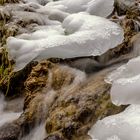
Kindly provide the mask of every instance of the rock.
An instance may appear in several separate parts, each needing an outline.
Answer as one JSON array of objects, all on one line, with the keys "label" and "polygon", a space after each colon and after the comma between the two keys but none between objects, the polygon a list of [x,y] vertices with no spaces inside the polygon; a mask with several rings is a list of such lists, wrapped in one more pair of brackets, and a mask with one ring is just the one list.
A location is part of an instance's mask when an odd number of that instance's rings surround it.
[{"label": "rock", "polygon": [[18,0],[1,0],[0,3],[0,5],[2,5],[6,3],[16,3],[20,1]]},{"label": "rock", "polygon": [[[111,103],[109,93],[110,89],[110,85],[104,82],[104,78],[114,67],[107,70],[103,70],[96,74],[91,76],[85,77],[85,73],[74,69],[67,66],[63,66],[59,64],[54,64],[48,61],[42,61],[33,68],[27,79],[25,83],[26,91],[26,99],[24,103],[24,111],[18,120],[1,128],[0,135],[1,133],[2,138],[8,138],[5,140],[17,140],[14,138],[17,138],[28,134],[36,125],[46,121],[46,130],[49,135],[45,140],[53,140],[57,139],[64,140],[70,139],[74,140],[78,139],[84,140],[88,140],[87,132],[92,125],[99,119],[112,114],[115,114],[121,111],[125,108],[124,106],[118,107],[115,106]],[[10,139],[11,136],[13,139]]]},{"label": "rock", "polygon": [[20,126],[18,124],[14,123],[9,123],[11,124],[6,124],[0,128],[0,140],[18,140],[18,138],[21,132],[20,133],[21,129]]},{"label": "rock", "polygon": [[67,140],[63,138],[63,137],[56,133],[56,134],[51,135],[44,139],[45,140]]},{"label": "rock", "polygon": [[115,7],[118,13],[118,15],[125,15],[127,11],[131,9],[132,8],[136,7],[137,5],[137,1],[133,0],[115,0]]},{"label": "rock", "polygon": [[11,72],[11,68],[10,67],[8,68],[3,68],[2,71],[2,77],[0,83],[0,87],[3,93],[8,96],[17,96],[21,95],[24,91],[25,87],[24,88],[24,83],[28,77],[29,73],[30,74],[32,67],[36,65],[36,64],[37,63],[33,62],[29,64],[26,68],[21,71],[17,72]]},{"label": "rock", "polygon": [[86,135],[88,130],[97,120],[109,115],[115,114],[123,110],[126,107],[120,106],[122,107],[117,107],[115,106],[111,103],[109,93],[110,89],[110,85],[104,82],[104,77],[107,73],[108,72],[103,70],[103,71],[98,74],[95,76],[89,78],[78,88],[70,92],[66,93],[60,92],[60,95],[56,101],[50,109],[49,115],[48,115],[46,123],[46,129],[47,133],[51,135],[56,132],[59,132],[66,139],[72,139],[72,140],[76,137],[77,138],[82,135]]}]

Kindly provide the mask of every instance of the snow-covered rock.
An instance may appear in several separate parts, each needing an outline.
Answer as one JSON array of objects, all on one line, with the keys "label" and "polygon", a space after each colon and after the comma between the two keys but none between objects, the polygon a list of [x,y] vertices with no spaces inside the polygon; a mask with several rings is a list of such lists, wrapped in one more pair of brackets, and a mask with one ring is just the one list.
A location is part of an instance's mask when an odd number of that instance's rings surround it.
[{"label": "snow-covered rock", "polygon": [[[115,47],[123,41],[123,32],[122,28],[115,23],[112,22],[104,18],[89,15],[85,13],[80,13],[76,14],[73,14],[69,16],[63,21],[62,26],[64,30],[65,30],[63,35],[62,30],[62,28],[56,29],[52,28],[52,33],[50,27],[48,33],[46,28],[46,36],[45,33],[45,29],[42,34],[41,37],[36,40],[33,38],[37,38],[38,34],[37,33],[29,34],[30,38],[22,37],[18,38],[12,37],[8,38],[7,42],[7,46],[10,57],[16,61],[16,64],[15,69],[18,70],[22,69],[25,66],[31,61],[34,60],[38,60],[55,57],[58,58],[71,58],[85,56],[93,56],[100,55],[104,53],[108,50]],[[56,35],[54,29],[57,33]]]},{"label": "snow-covered rock", "polygon": [[89,134],[93,139],[100,140],[140,140],[140,105],[131,105],[123,112],[119,114],[107,117],[102,120],[98,121],[92,128],[89,132]]}]

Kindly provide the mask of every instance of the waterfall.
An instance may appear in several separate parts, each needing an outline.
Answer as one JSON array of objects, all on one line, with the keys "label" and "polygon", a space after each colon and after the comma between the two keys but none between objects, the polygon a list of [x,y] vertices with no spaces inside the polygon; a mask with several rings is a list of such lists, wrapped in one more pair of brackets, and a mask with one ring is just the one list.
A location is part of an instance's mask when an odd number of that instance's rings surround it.
[{"label": "waterfall", "polygon": [[7,103],[5,100],[4,96],[1,92],[0,95],[0,127],[4,125],[5,123],[9,123],[15,120],[20,116],[21,112],[17,112],[9,111],[10,110],[7,111],[5,110]]},{"label": "waterfall", "polygon": [[22,140],[43,140],[45,137],[46,136],[45,127],[44,123],[41,124],[35,128],[26,136],[21,139]]}]

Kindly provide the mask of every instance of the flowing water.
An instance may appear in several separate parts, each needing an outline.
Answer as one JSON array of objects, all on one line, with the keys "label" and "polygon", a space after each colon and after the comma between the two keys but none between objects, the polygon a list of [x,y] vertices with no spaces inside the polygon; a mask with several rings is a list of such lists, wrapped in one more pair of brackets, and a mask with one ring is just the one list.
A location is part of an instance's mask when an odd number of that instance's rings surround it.
[{"label": "flowing water", "polygon": [[15,120],[20,116],[21,112],[18,112],[7,110],[6,111],[6,107],[8,104],[5,100],[3,95],[1,93],[0,95],[0,127],[4,125],[5,123],[9,123]]},{"label": "flowing water", "polygon": [[[5,15],[11,14],[14,24],[19,23],[23,20],[25,22],[31,24],[31,29],[24,27],[20,27],[19,36],[9,38],[7,46],[8,46],[9,52],[13,55],[13,59],[16,58],[17,71],[22,68],[29,62],[34,59],[38,57],[37,61],[45,57],[47,53],[48,57],[60,57],[64,58],[79,57],[88,56],[90,51],[90,55],[100,55],[107,51],[110,48],[113,48],[122,42],[123,38],[123,33],[122,29],[118,25],[106,20],[102,18],[92,16],[92,14],[94,15],[106,17],[111,14],[112,10],[114,9],[113,4],[114,1],[112,0],[104,2],[106,0],[100,0],[95,3],[94,0],[87,0],[90,1],[86,5],[84,0],[80,0],[75,3],[77,1],[69,0],[72,3],[67,3],[66,0],[62,0],[58,3],[53,1],[53,2],[45,6],[45,4],[52,0],[29,0],[29,3],[25,0],[25,3],[17,4],[12,6],[8,4],[7,8],[0,7],[0,14],[4,16]],[[51,87],[52,83],[52,74],[50,71],[48,86],[50,85],[49,89],[44,89],[41,95],[34,98],[31,102],[32,106],[29,106],[29,110],[34,108],[35,122],[35,127],[31,129],[29,134],[25,135],[21,140],[43,140],[47,135],[45,129],[45,123],[49,108],[54,102],[57,97],[57,92]],[[59,92],[63,92],[66,97],[81,84],[88,80],[89,77],[83,71],[89,72],[97,71],[107,66],[106,65],[102,65],[93,59],[87,58],[81,59],[74,61],[70,65],[77,68],[83,70],[81,71],[71,68],[67,66],[60,66],[63,70],[69,73],[69,75],[75,75],[70,79],[74,79],[71,84],[64,85]],[[19,118],[22,112],[24,103],[22,98],[14,99],[16,100],[6,101],[2,93],[0,93],[0,129],[5,123],[10,123]],[[83,12],[87,12],[89,15],[82,13],[76,15],[78,16],[70,17],[67,21],[63,20],[72,13],[80,12],[84,7]],[[50,49],[54,45],[57,50],[53,49],[49,52],[47,47],[46,50],[48,51],[39,51],[44,49],[50,42]],[[134,28],[138,33],[140,24],[139,22],[134,22]],[[99,18],[96,23],[103,21],[101,25],[96,27],[92,22],[94,17],[94,21]],[[134,48],[135,53],[139,53],[139,41],[138,43],[138,48],[136,42],[136,49]],[[101,1],[108,7],[99,8],[98,10],[98,5],[101,6]],[[60,47],[66,44],[68,39],[68,45],[67,43],[64,50]],[[66,25],[58,21],[62,20],[66,21]],[[91,39],[90,36],[94,36],[97,42]],[[106,140],[119,140],[115,137]],[[87,20],[83,21],[85,17],[90,21],[87,25]],[[82,52],[81,50],[84,46],[88,47]],[[105,39],[104,31],[109,37]],[[81,23],[84,25],[83,28],[79,29]],[[77,3],[79,7],[81,7],[79,11],[77,11]],[[113,62],[107,65],[108,66],[112,65]],[[88,29],[90,26],[95,28]],[[35,46],[38,47],[35,52]],[[76,7],[76,11],[74,11],[74,7]],[[106,46],[107,50],[103,50]],[[65,28],[60,27],[62,26],[66,26]],[[70,33],[74,31],[73,30],[78,32]],[[54,39],[54,34],[57,37]],[[9,5],[10,10],[7,9]],[[109,31],[112,29],[113,33]],[[84,18],[78,18],[82,16]],[[123,21],[124,17],[121,17]],[[50,20],[54,18],[56,20]],[[69,20],[74,22],[68,22]],[[70,29],[70,32],[66,31]],[[74,38],[68,38],[72,36]],[[78,42],[77,39],[81,39]],[[64,43],[63,40],[67,40]],[[87,7],[89,9],[84,9]],[[107,28],[102,28],[104,26]],[[95,47],[90,47],[96,45]],[[77,47],[78,49],[74,51]],[[9,12],[12,11],[12,14]],[[42,49],[39,48],[42,46]],[[38,53],[38,56],[35,54]],[[89,30],[87,33],[87,29]],[[48,39],[50,39],[48,43]],[[52,40],[56,40],[53,42]],[[97,46],[97,50],[95,49]],[[71,54],[69,57],[69,53]],[[106,10],[111,9],[108,11]],[[120,21],[121,19],[117,20]],[[20,49],[18,48],[23,47]]]},{"label": "flowing water", "polygon": [[43,140],[45,137],[46,136],[45,127],[44,123],[42,124],[41,124],[35,128],[26,136],[21,139],[23,140]]}]

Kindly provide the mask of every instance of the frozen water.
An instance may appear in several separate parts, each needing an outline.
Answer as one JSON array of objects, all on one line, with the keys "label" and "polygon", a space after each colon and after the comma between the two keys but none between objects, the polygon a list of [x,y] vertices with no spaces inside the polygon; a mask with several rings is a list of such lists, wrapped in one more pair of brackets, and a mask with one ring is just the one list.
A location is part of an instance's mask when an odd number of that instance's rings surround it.
[{"label": "frozen water", "polygon": [[[34,33],[29,35],[29,39],[26,39],[26,37],[15,38],[13,37],[8,38],[7,43],[9,54],[16,62],[15,70],[19,70],[21,69],[25,66],[31,61],[35,59],[39,60],[52,57],[63,58],[69,58],[85,56],[91,56],[100,55],[104,53],[108,50],[115,47],[122,42],[123,38],[123,31],[121,27],[114,23],[106,19],[100,17],[94,16],[89,15],[85,13],[79,13],[77,14],[73,14],[69,16],[63,21],[62,26],[65,30],[63,34],[61,29],[54,31],[56,29],[49,29],[49,32],[46,31],[46,35],[45,36],[45,31],[44,29],[42,36],[36,40],[33,39],[38,37],[38,34]],[[53,34],[56,32],[57,32],[57,34]],[[52,33],[53,30],[54,33]]]},{"label": "frozen water", "polygon": [[112,116],[107,117],[104,119],[97,122],[92,128],[89,132],[89,134],[93,139],[104,140],[139,140],[140,138],[140,105],[131,105],[123,112],[119,114]]},{"label": "frozen water", "polygon": [[101,16],[101,17],[105,17],[109,16],[112,12],[114,8],[114,0],[81,0],[58,0],[60,1],[55,1],[47,3],[45,6],[41,6],[41,5],[35,10],[37,13],[41,13],[45,15],[48,15],[49,19],[57,20],[62,22],[69,14],[77,13],[82,12],[86,12],[92,15]]},{"label": "frozen water", "polygon": [[106,17],[111,14],[114,8],[113,3],[114,5],[114,0],[59,0],[61,1],[51,2],[46,5],[47,8],[52,9],[58,9],[65,12],[70,13],[87,12],[90,14],[99,16]]},{"label": "frozen water", "polygon": [[135,58],[131,59],[128,63],[122,66],[113,72],[107,77],[106,81],[110,83],[112,83],[111,94],[111,98],[113,103],[117,105],[138,104],[140,104],[140,95],[139,90],[140,92],[140,85],[139,87],[140,81],[140,55],[139,57],[140,51],[140,34],[137,34],[137,35],[133,37],[132,42],[134,48],[133,50],[133,54]]},{"label": "frozen water", "polygon": [[86,11],[91,14],[94,15],[98,16],[105,17],[109,16],[112,12],[114,8],[113,4],[114,6],[114,0],[92,0],[87,4],[88,6],[86,7],[88,7]]},{"label": "frozen water", "polygon": [[140,81],[140,57],[135,57],[137,58],[132,59],[126,64],[122,66],[115,71],[109,75],[107,80],[110,82],[112,82],[111,95],[112,102],[117,105],[119,105],[124,104],[122,105],[131,104],[140,104],[140,95],[139,90],[140,92],[140,85],[139,87]]}]

